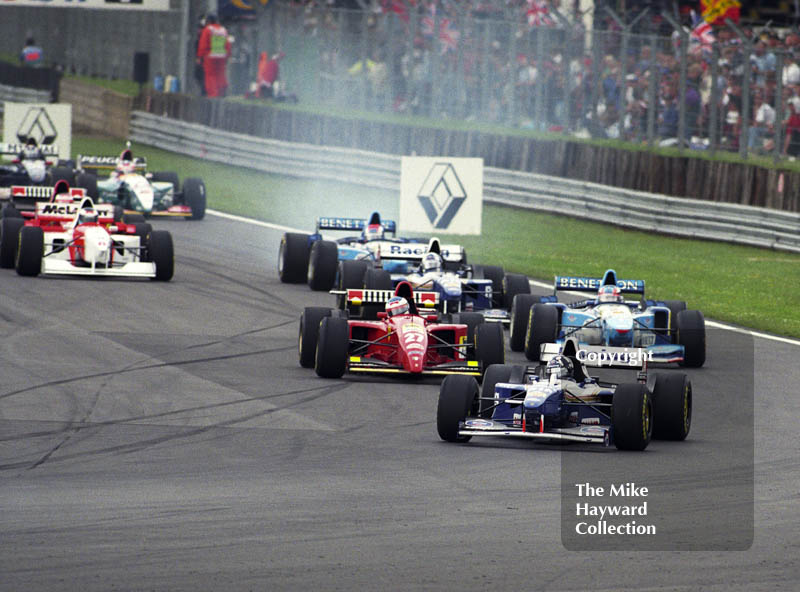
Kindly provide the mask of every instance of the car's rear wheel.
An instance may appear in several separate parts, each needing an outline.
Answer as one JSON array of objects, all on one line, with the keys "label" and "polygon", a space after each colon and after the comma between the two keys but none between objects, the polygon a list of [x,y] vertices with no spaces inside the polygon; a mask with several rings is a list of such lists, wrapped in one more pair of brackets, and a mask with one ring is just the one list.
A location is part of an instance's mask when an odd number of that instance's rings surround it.
[{"label": "car's rear wheel", "polygon": [[494,399],[495,393],[495,388],[498,383],[503,383],[509,381],[514,368],[512,364],[493,364],[486,369],[481,386],[481,394],[480,409],[481,415],[487,418],[491,418],[491,411],[496,403]]},{"label": "car's rear wheel", "polygon": [[540,357],[540,349],[542,344],[554,342],[556,340],[558,328],[558,309],[551,305],[543,303],[535,303],[531,308],[529,314],[528,327],[525,340],[524,349],[526,358],[532,361],[539,361]]},{"label": "car's rear wheel", "polygon": [[484,322],[484,318],[480,313],[470,312],[465,312],[461,313],[452,314],[451,320],[453,324],[463,324],[467,326],[466,342],[472,351],[471,355],[467,355],[472,359],[476,359],[476,353],[474,349],[476,328]]},{"label": "car's rear wheel", "polygon": [[531,307],[537,302],[538,298],[530,294],[517,294],[514,298],[511,308],[510,319],[509,344],[512,351],[520,352],[524,350]]},{"label": "car's rear wheel", "polygon": [[55,186],[59,181],[63,180],[67,182],[71,186],[69,187],[75,186],[75,176],[72,168],[67,167],[63,166],[57,166],[52,169],[51,173],[53,186]]},{"label": "car's rear wheel", "polygon": [[458,432],[461,424],[470,412],[477,412],[479,387],[477,382],[473,377],[464,375],[450,375],[445,377],[440,387],[437,409],[437,430],[441,439],[450,442],[468,442],[472,436],[459,436]]},{"label": "car's rear wheel", "polygon": [[504,335],[501,323],[483,323],[475,328],[475,343],[476,357],[484,370],[493,364],[504,364]]},{"label": "car's rear wheel", "polygon": [[85,190],[86,195],[96,201],[99,195],[96,176],[88,173],[79,173],[76,177],[76,186]]},{"label": "car's rear wheel", "polygon": [[332,241],[319,240],[312,245],[308,262],[307,278],[307,282],[310,288],[315,291],[328,291],[332,289],[336,278],[338,258],[338,247],[336,243]]},{"label": "car's rear wheel", "polygon": [[300,317],[300,323],[298,339],[299,364],[303,367],[309,368],[314,367],[321,319],[331,316],[331,309],[324,307],[306,307]]},{"label": "car's rear wheel", "polygon": [[529,295],[531,291],[528,277],[522,274],[508,273],[503,277],[504,309],[511,311],[514,298],[518,295]]},{"label": "car's rear wheel", "polygon": [[[366,271],[370,266],[369,262],[362,260],[344,260],[339,262],[337,275],[338,275],[337,289],[340,291],[346,291],[349,289],[358,289],[363,287],[364,278]],[[337,295],[337,302],[338,308],[343,309],[347,307],[346,295]]]},{"label": "car's rear wheel", "polygon": [[44,251],[44,234],[42,228],[37,226],[23,226],[18,234],[18,244],[15,261],[17,273],[22,276],[36,276],[40,273]]},{"label": "car's rear wheel", "polygon": [[180,188],[179,178],[177,173],[169,171],[161,171],[153,173],[151,180],[153,182],[167,182],[173,184],[173,192],[175,193],[179,192]]},{"label": "car's rear wheel", "polygon": [[188,206],[191,210],[191,214],[190,219],[195,220],[203,219],[205,214],[207,199],[206,188],[203,181],[198,178],[185,178],[182,191],[184,204]]},{"label": "car's rear wheel", "polygon": [[669,440],[683,440],[687,437],[691,427],[692,407],[692,386],[686,375],[681,373],[656,373],[653,391],[654,418],[653,423],[653,438]]},{"label": "car's rear wheel", "polygon": [[153,279],[157,281],[168,281],[172,279],[174,272],[174,254],[173,243],[171,235],[168,231],[160,230],[154,230],[149,233],[147,241],[147,247],[148,259],[154,263],[156,268],[156,275]]},{"label": "car's rear wheel", "polygon": [[702,367],[706,358],[706,338],[704,318],[702,312],[695,310],[685,310],[679,312],[677,316],[677,340],[679,344],[684,346],[684,359],[681,365],[689,367]]},{"label": "car's rear wheel", "polygon": [[19,242],[19,233],[24,225],[24,219],[13,217],[5,217],[0,220],[0,267],[9,269],[15,266],[16,253]]},{"label": "car's rear wheel", "polygon": [[[146,219],[144,215],[139,213],[124,213],[122,216],[122,221],[126,224],[137,224],[146,223]],[[117,208],[122,206],[116,206],[115,209],[115,215],[116,215]]]},{"label": "car's rear wheel", "polygon": [[321,320],[315,363],[315,370],[318,376],[325,378],[341,378],[345,372],[349,345],[349,322],[343,318],[326,317]]},{"label": "car's rear wheel", "polygon": [[9,203],[3,206],[1,214],[2,218],[23,218],[22,214],[19,211],[13,204]]},{"label": "car's rear wheel", "polygon": [[282,238],[279,249],[278,266],[278,271],[281,282],[286,283],[300,283],[307,280],[307,274],[309,259],[309,235],[300,233],[285,233]]},{"label": "car's rear wheel", "polygon": [[612,407],[612,425],[614,432],[614,442],[616,447],[621,450],[644,450],[650,442],[653,426],[653,408],[651,399],[647,390],[644,385],[636,383],[634,384],[622,384],[617,387],[613,396]]}]

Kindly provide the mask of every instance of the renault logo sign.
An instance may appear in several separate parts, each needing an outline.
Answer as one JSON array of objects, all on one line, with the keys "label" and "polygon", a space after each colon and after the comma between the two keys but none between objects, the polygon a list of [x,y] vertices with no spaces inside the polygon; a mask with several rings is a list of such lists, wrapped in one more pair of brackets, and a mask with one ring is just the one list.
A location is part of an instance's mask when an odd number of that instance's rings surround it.
[{"label": "renault logo sign", "polygon": [[424,157],[402,157],[401,173],[400,230],[404,231],[468,234],[479,234],[481,223],[483,178],[483,160],[478,158]]},{"label": "renault logo sign", "polygon": [[38,145],[48,145],[54,143],[58,135],[56,128],[46,109],[42,107],[30,107],[18,127],[16,133],[19,142],[24,143],[31,138],[35,139]]},{"label": "renault logo sign", "polygon": [[436,163],[430,170],[420,190],[418,197],[428,218],[435,228],[447,228],[467,196],[466,192],[453,166],[448,163]]}]

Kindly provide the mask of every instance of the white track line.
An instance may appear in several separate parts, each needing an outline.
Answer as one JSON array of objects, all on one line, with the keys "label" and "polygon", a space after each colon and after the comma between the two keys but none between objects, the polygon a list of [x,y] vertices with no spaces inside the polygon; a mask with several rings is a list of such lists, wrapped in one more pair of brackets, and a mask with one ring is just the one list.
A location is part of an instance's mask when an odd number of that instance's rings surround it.
[{"label": "white track line", "polygon": [[[798,346],[800,346],[800,340],[792,339],[763,333],[725,324],[710,320],[706,320],[706,325],[712,327],[743,334],[747,334],[754,337],[788,344]],[[245,223],[257,226],[289,232],[307,232],[307,231],[277,224],[265,222],[209,209],[205,212],[218,217]],[[546,289],[552,289],[553,285],[547,283],[535,280],[529,280],[529,283],[533,286]],[[566,291],[566,293],[572,294],[578,296],[586,296],[577,292]]]}]

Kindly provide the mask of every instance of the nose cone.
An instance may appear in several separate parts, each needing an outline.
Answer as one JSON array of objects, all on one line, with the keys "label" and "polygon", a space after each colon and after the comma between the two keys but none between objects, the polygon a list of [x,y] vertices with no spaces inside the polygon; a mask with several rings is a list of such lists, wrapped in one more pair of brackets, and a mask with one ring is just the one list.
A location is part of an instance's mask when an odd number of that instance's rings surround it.
[{"label": "nose cone", "polygon": [[612,317],[607,320],[608,341],[609,345],[622,345],[631,344],[633,339],[633,321],[632,317],[624,316],[623,315]]},{"label": "nose cone", "polygon": [[413,350],[408,353],[408,370],[413,373],[421,373],[423,369],[424,365],[424,352],[422,351]]}]

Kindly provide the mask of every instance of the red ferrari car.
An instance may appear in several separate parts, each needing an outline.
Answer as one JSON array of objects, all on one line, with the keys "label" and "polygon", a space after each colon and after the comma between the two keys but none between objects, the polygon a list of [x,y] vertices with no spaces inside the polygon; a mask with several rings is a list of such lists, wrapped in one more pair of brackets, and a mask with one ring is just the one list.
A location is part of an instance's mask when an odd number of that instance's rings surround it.
[{"label": "red ferrari car", "polygon": [[[504,339],[502,326],[497,323],[481,323],[474,326],[446,316],[441,317],[432,309],[438,302],[438,292],[413,292],[410,283],[401,282],[395,290],[371,290],[351,289],[346,292],[347,307],[343,310],[307,306],[300,318],[299,341],[300,366],[314,367],[319,377],[340,378],[345,372],[429,375],[467,374],[480,377],[489,365],[504,362]],[[385,311],[377,313],[377,320],[349,318],[352,307],[385,303]]]}]

